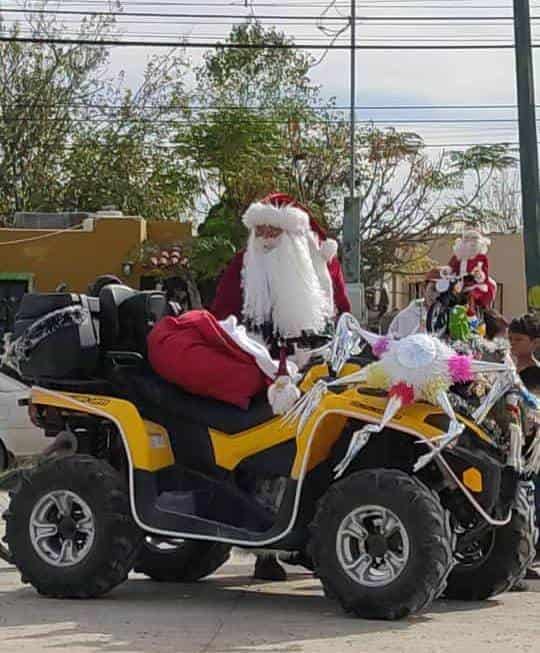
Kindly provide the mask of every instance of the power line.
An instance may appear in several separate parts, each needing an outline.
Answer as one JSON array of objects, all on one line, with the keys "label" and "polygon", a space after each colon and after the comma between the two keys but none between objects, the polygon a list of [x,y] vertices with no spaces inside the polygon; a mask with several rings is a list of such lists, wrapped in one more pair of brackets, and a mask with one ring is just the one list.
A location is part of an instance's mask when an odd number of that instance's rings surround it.
[{"label": "power line", "polygon": [[[299,20],[320,21],[320,16],[292,15],[265,15],[217,14],[198,14],[142,12],[85,11],[77,10],[9,9],[0,9],[0,13],[19,13],[26,14],[53,15],[99,16],[134,17],[142,17],[200,19],[234,19],[253,18],[257,20]],[[464,21],[471,22],[513,22],[513,16],[490,16],[486,17],[476,16],[357,16],[356,22],[378,22],[385,23],[394,21],[399,22],[460,22]],[[350,20],[347,16],[325,16],[323,21],[337,21],[342,22]],[[531,20],[540,21],[540,17],[531,16]]]},{"label": "power line", "polygon": [[[450,4],[448,0],[441,4],[440,0],[431,0],[426,4],[416,0],[400,0],[399,3],[393,0],[387,4],[385,0],[378,0],[374,2],[364,2],[361,7],[378,8],[382,6],[386,8],[397,8],[402,9],[405,4],[407,9],[411,8],[432,9],[440,9],[444,8],[455,9],[457,0],[452,0],[454,4]],[[224,2],[182,2],[161,0],[155,1],[141,1],[129,0],[123,5],[144,6],[156,6],[223,7]],[[328,1],[322,2],[262,2],[258,1],[256,6],[269,8],[296,7],[306,8],[311,7],[322,8],[328,5]],[[464,9],[512,9],[507,4],[493,4],[487,5],[467,5],[460,7]],[[97,0],[75,1],[64,0],[65,4],[88,5],[105,4],[104,0]],[[245,8],[245,2],[243,1],[225,3],[231,7]],[[349,8],[351,4],[344,2],[334,4],[334,7]]]},{"label": "power line", "polygon": [[[416,105],[357,105],[353,108],[358,111],[365,110],[471,110],[501,110],[516,109],[518,104],[494,104],[472,105]],[[266,111],[265,107],[234,104],[222,105],[178,104],[149,104],[137,108],[144,109],[182,109],[198,111],[233,110]],[[107,109],[123,110],[127,106],[122,104],[56,102],[54,103],[36,103],[32,105],[37,108],[54,108],[61,107]],[[349,105],[309,105],[302,107],[311,110],[343,111],[350,110]],[[24,108],[27,104],[15,102],[12,106]]]},{"label": "power line", "polygon": [[[71,45],[84,45],[102,47],[160,47],[177,48],[175,47],[205,49],[217,47],[227,49],[300,49],[323,50],[328,49],[350,51],[351,45],[307,43],[303,44],[287,43],[280,44],[270,43],[230,43],[217,41],[213,42],[161,41],[133,40],[103,39],[99,40],[46,37],[9,37],[0,35],[0,42],[12,42],[42,44]],[[381,45],[356,45],[354,50],[499,50],[514,49],[513,44],[449,44],[431,45],[419,44],[413,45],[396,43]],[[532,44],[532,48],[538,48],[540,45]]]},{"label": "power line", "polygon": [[[384,125],[388,126],[399,125],[461,125],[465,124],[478,125],[489,124],[492,130],[494,124],[516,124],[518,119],[389,119],[383,120],[364,119],[356,120],[357,124],[368,125]],[[209,124],[213,122],[207,118],[190,119],[186,118],[151,118],[140,116],[118,118],[111,115],[107,116],[79,117],[74,116],[70,118],[72,122],[89,123],[116,123],[123,119],[127,124],[132,123],[161,124],[165,125],[174,124]],[[267,124],[282,124],[286,125],[295,122],[301,124],[305,122],[313,124],[345,124],[349,122],[348,118],[314,120],[313,118],[306,119],[294,116],[284,119],[273,118],[264,116],[259,118],[259,122]],[[3,118],[3,122],[28,122],[32,123],[62,121],[66,120],[66,116],[54,116],[46,118],[33,116],[17,116]],[[237,118],[225,119],[220,115],[220,122],[233,124],[245,122]]]},{"label": "power line", "polygon": [[[512,41],[510,36],[498,35],[491,36],[487,35],[451,35],[415,36],[409,35],[401,36],[397,35],[389,36],[363,36],[363,46],[380,43],[386,44],[389,40],[393,41],[395,46],[413,43],[415,45],[430,44],[434,42],[439,45],[459,45],[463,44],[490,45],[511,45]],[[169,39],[178,33],[170,34],[161,31],[130,32],[129,39],[160,39],[159,43],[165,43],[164,39]],[[62,40],[73,37],[79,40],[87,38],[77,29],[62,29]],[[17,32],[17,38],[27,37],[36,38],[58,38],[45,36],[41,37],[30,27]],[[204,33],[197,31],[197,39],[216,39],[214,45],[223,43],[215,33]],[[312,36],[308,39],[317,45],[321,42],[332,46],[336,41],[336,37],[330,40],[325,37]],[[299,48],[304,47],[303,39],[309,37],[301,35],[297,32],[295,41],[290,41],[290,45]],[[103,41],[94,37],[93,43],[98,44]],[[191,34],[180,34],[179,37],[191,37]],[[119,38],[111,34],[108,38]],[[261,47],[257,44],[252,45],[256,47]],[[276,47],[282,44],[275,44]],[[310,47],[307,43],[306,47]]]},{"label": "power line", "polygon": [[[490,45],[511,45],[511,36],[466,35],[454,36],[439,35],[435,36],[415,36],[409,35],[403,36],[393,35],[394,46],[398,48],[397,44],[414,42],[415,46],[435,42],[441,45],[455,45],[475,43],[479,45],[480,43]],[[165,33],[161,32],[133,32],[129,33],[130,38],[147,39],[152,38],[169,39],[177,34]],[[366,49],[367,44],[388,42],[389,36],[364,36],[362,40],[365,45],[356,47]],[[331,47],[337,40],[336,36],[330,40],[324,37],[310,36],[310,40],[314,43],[325,43],[324,50],[331,49]],[[82,38],[80,30],[74,29],[65,29],[61,31],[65,41],[69,35],[81,40]],[[304,44],[300,39],[309,37],[297,34],[296,41],[290,44],[300,49],[303,47],[310,48],[311,44]],[[18,32],[19,37],[26,37],[39,38],[32,29],[27,28]],[[197,38],[202,39],[220,39],[216,34],[197,32]],[[213,45],[221,45],[222,41],[215,41]],[[181,34],[182,37],[190,37],[192,34]],[[102,42],[94,39],[93,43],[98,44]],[[255,43],[253,47],[261,47]],[[175,47],[180,46],[177,41]]]},{"label": "power line", "polygon": [[[380,124],[389,125],[398,124],[402,125],[425,124],[439,125],[450,124],[500,124],[507,123],[516,124],[518,119],[437,119],[413,119],[409,120],[401,119],[373,120],[366,119],[355,121],[359,124]],[[301,123],[306,122],[335,123],[348,122],[347,118],[333,119],[321,119],[317,121],[310,119],[305,119],[293,117],[287,119],[281,119],[263,118],[260,122],[265,122],[281,124],[288,124],[292,121]],[[179,122],[194,122],[174,119],[158,119],[136,116],[124,118],[126,122],[145,122],[159,124],[167,124]],[[72,120],[93,122],[112,121],[117,122],[117,120],[113,115],[93,118],[74,118]],[[5,118],[4,122],[17,122],[21,121],[40,122],[44,119],[40,117],[26,117],[21,117]],[[65,120],[62,116],[54,119],[61,120]]]}]

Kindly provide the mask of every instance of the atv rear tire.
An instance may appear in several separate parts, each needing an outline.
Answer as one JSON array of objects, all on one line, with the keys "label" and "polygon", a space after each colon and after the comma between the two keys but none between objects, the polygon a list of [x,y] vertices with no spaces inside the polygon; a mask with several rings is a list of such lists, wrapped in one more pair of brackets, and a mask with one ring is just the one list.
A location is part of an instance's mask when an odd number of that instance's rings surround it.
[{"label": "atv rear tire", "polygon": [[206,541],[187,540],[168,547],[160,548],[147,539],[139,551],[139,556],[135,565],[135,571],[147,575],[153,580],[161,582],[194,582],[212,574],[226,562],[230,555],[231,546],[226,544]]},{"label": "atv rear tire", "polygon": [[142,536],[131,517],[127,487],[123,479],[108,463],[85,455],[75,455],[43,463],[34,469],[21,472],[18,486],[13,493],[11,503],[6,516],[8,545],[14,562],[20,571],[23,582],[31,583],[41,595],[58,598],[92,598],[105,594],[125,580],[133,564]]},{"label": "atv rear tire", "polygon": [[535,523],[535,515],[534,506],[529,503],[526,488],[521,487],[518,492],[517,500],[510,523],[505,526],[490,530],[479,546],[484,545],[486,553],[478,552],[480,559],[468,561],[464,558],[458,558],[458,563],[450,574],[444,595],[446,599],[459,600],[480,601],[508,591],[513,585],[524,577],[536,554],[537,529]]},{"label": "atv rear tire", "polygon": [[449,515],[442,507],[438,497],[418,480],[399,470],[389,469],[359,471],[334,484],[320,501],[316,515],[311,527],[312,538],[310,551],[313,556],[316,571],[328,597],[337,599],[345,610],[363,618],[393,620],[420,612],[442,593],[449,573],[453,566],[452,537]]}]

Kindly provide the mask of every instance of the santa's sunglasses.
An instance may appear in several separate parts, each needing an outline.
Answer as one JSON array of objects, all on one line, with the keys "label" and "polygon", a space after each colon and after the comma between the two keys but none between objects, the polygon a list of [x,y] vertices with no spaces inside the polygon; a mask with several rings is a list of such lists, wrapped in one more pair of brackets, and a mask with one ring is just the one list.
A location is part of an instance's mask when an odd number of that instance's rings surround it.
[{"label": "santa's sunglasses", "polygon": [[268,225],[259,225],[255,227],[255,235],[257,238],[268,239],[272,239],[276,238],[282,234],[283,230],[279,228]]}]

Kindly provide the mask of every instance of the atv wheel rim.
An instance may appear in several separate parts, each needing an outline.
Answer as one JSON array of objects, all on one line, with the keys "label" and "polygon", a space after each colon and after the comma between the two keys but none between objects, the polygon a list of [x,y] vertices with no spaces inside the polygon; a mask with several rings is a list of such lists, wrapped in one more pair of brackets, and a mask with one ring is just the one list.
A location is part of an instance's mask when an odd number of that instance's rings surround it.
[{"label": "atv wheel rim", "polygon": [[95,537],[95,525],[93,513],[86,502],[73,492],[65,490],[55,490],[41,497],[32,512],[29,525],[31,542],[37,554],[47,563],[56,567],[68,567],[80,563],[88,554],[93,544]]},{"label": "atv wheel rim", "polygon": [[409,537],[400,519],[390,510],[380,506],[368,505],[354,510],[343,519],[337,533],[336,542],[336,551],[338,559],[345,573],[358,584],[369,587],[381,587],[390,584],[402,573],[408,562],[410,548]]},{"label": "atv wheel rim", "polygon": [[470,571],[482,566],[491,554],[495,544],[495,531],[493,529],[483,537],[472,542],[462,550],[459,550],[459,541],[458,544],[458,549],[454,554],[457,562],[460,567],[465,568]]}]

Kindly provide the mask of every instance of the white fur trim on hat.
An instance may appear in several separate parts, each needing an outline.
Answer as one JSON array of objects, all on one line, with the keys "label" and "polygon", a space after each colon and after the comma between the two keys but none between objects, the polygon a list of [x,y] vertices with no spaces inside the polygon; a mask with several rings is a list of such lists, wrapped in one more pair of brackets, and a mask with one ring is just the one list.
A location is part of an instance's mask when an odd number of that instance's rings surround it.
[{"label": "white fur trim on hat", "polygon": [[320,251],[322,256],[326,262],[330,262],[337,254],[338,250],[338,245],[336,240],[332,239],[327,239],[320,243]]},{"label": "white fur trim on hat", "polygon": [[264,225],[270,226],[282,229],[285,231],[297,233],[304,233],[308,231],[310,227],[310,219],[307,213],[301,209],[292,205],[277,207],[271,203],[255,202],[248,208],[243,217],[243,223],[250,230],[257,226]]}]

